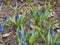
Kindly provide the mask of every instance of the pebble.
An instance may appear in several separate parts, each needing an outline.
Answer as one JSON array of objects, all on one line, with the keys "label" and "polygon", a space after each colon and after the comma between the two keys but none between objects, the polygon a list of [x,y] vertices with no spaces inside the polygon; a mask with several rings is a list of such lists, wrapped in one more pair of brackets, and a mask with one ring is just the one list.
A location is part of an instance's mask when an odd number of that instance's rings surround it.
[{"label": "pebble", "polygon": [[57,29],[57,32],[60,33],[60,29]]},{"label": "pebble", "polygon": [[4,18],[2,17],[4,16],[0,15],[1,18]]}]

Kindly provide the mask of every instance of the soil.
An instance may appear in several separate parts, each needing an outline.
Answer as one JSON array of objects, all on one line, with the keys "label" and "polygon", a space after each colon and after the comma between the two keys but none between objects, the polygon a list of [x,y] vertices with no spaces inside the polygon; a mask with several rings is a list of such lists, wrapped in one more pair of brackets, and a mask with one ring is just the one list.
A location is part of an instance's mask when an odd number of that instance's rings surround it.
[{"label": "soil", "polygon": [[[1,45],[3,43],[5,43],[5,45],[17,45],[16,38],[15,31],[14,27],[7,27],[2,34],[1,32],[0,35],[0,41]],[[15,15],[10,11],[10,9],[3,7],[4,8],[0,10],[0,22],[2,22],[3,18],[5,15],[11,16]],[[55,11],[57,15],[55,17],[56,20],[58,20],[58,23],[60,27],[60,16],[59,18],[60,14],[60,6],[58,6],[54,5],[54,3],[52,1],[52,3],[54,6],[53,7],[54,12]],[[38,37],[38,40],[33,44],[36,45],[44,45],[44,44]],[[43,5],[44,5],[44,1],[40,0],[38,2],[38,4]],[[1,35],[6,35],[4,34],[8,34],[10,35],[4,37]],[[13,3],[13,2],[12,1],[12,3]],[[9,33],[10,33],[11,34],[9,34]]]}]

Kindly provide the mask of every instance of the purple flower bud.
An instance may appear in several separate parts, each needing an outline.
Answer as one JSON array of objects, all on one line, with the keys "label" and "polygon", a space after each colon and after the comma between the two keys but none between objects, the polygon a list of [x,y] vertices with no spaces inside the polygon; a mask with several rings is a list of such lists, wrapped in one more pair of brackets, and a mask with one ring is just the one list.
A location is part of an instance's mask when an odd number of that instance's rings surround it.
[{"label": "purple flower bud", "polygon": [[28,44],[23,41],[21,41],[21,45],[26,45]]},{"label": "purple flower bud", "polygon": [[0,22],[0,32],[3,32],[4,29],[2,24]]},{"label": "purple flower bud", "polygon": [[22,35],[21,30],[18,30],[18,37],[21,41],[22,38]]},{"label": "purple flower bud", "polygon": [[50,35],[53,36],[54,34],[54,28],[50,28]]},{"label": "purple flower bud", "polygon": [[9,16],[4,16],[3,18],[3,22],[6,22],[8,17]]},{"label": "purple flower bud", "polygon": [[15,18],[16,20],[17,21],[19,17],[18,13],[17,12]]},{"label": "purple flower bud", "polygon": [[31,27],[32,23],[32,22],[31,18],[28,23],[28,26]]},{"label": "purple flower bud", "polygon": [[54,45],[58,45],[56,41],[55,40]]},{"label": "purple flower bud", "polygon": [[43,29],[44,27],[44,22],[42,20],[41,25]]}]

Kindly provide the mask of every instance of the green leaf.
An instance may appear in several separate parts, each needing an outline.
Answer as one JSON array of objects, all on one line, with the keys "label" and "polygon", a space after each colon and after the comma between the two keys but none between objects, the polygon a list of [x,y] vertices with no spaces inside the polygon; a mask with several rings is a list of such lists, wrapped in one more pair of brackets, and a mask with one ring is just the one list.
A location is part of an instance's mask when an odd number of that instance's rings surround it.
[{"label": "green leaf", "polygon": [[29,41],[30,45],[32,45],[36,40],[35,34],[34,36],[33,34]]},{"label": "green leaf", "polygon": [[10,5],[11,10],[14,14],[15,15],[19,10],[20,9],[16,6],[17,7],[14,7]]},{"label": "green leaf", "polygon": [[0,4],[0,10],[2,8],[2,4]]},{"label": "green leaf", "polygon": [[30,33],[29,31],[25,38],[25,41],[28,42],[29,42],[30,37]]},{"label": "green leaf", "polygon": [[58,35],[57,33],[54,37],[52,42],[55,43],[53,42],[57,41],[58,37]]},{"label": "green leaf", "polygon": [[34,45],[32,44],[37,40],[36,31],[35,33],[33,29],[31,32],[32,32],[32,35],[29,40],[30,45]]},{"label": "green leaf", "polygon": [[60,39],[59,40],[58,38],[57,43],[60,44]]},{"label": "green leaf", "polygon": [[0,45],[4,45],[5,44],[0,44]]},{"label": "green leaf", "polygon": [[10,21],[12,25],[13,23],[16,27],[17,25],[16,21],[12,18],[10,16]]},{"label": "green leaf", "polygon": [[50,31],[49,29],[47,37],[46,44],[49,45],[51,40]]},{"label": "green leaf", "polygon": [[56,3],[59,4],[60,4],[60,0],[56,0]]},{"label": "green leaf", "polygon": [[11,25],[7,23],[3,23],[4,27],[8,27],[11,26]]},{"label": "green leaf", "polygon": [[10,0],[8,0],[8,4],[7,2],[8,7],[10,7]]},{"label": "green leaf", "polygon": [[31,4],[33,0],[26,0],[26,3],[30,4],[30,2]]},{"label": "green leaf", "polygon": [[35,28],[39,30],[35,30],[37,31],[40,38],[45,42],[46,41],[44,35],[42,34],[40,29],[39,28]]},{"label": "green leaf", "polygon": [[25,18],[25,16],[26,12],[24,12],[21,16],[20,21],[23,25]]},{"label": "green leaf", "polygon": [[16,33],[16,40],[18,43],[18,45],[20,45],[20,39],[18,37],[18,30],[19,28],[17,26]]}]

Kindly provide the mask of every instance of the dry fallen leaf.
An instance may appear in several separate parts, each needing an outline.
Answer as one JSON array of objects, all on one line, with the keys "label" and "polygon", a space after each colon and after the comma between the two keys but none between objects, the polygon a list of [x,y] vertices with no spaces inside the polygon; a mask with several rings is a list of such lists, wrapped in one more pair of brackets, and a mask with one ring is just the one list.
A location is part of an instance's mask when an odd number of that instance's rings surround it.
[{"label": "dry fallen leaf", "polygon": [[10,35],[12,32],[4,34],[3,35],[2,37],[6,37]]}]

